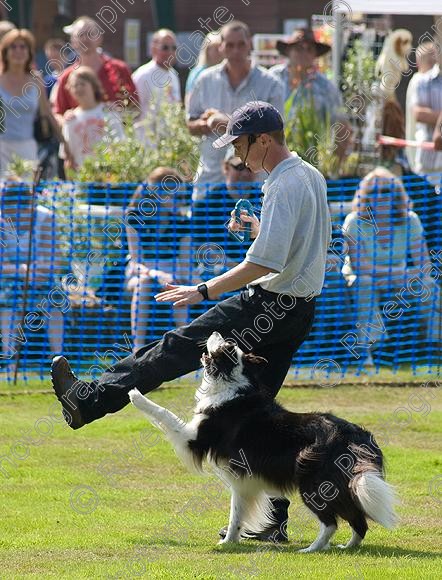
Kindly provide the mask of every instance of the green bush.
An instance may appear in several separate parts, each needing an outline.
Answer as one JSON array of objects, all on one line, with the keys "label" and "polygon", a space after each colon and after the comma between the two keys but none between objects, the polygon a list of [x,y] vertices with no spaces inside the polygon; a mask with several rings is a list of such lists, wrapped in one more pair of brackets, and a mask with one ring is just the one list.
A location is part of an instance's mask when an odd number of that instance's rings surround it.
[{"label": "green bush", "polygon": [[[137,183],[145,181],[148,174],[158,166],[170,166],[180,172],[184,178],[191,179],[196,170],[199,157],[198,139],[190,135],[186,125],[185,113],[181,105],[177,104],[163,103],[154,115],[153,111],[144,122],[142,128],[137,130],[134,126],[134,119],[126,119],[125,126],[126,139],[120,141],[99,143],[94,149],[94,154],[88,157],[79,171],[75,175],[71,172],[70,177],[80,182],[117,184],[126,183]],[[140,131],[145,135],[145,142],[153,145],[146,145],[140,141]]]},{"label": "green bush", "polygon": [[[359,151],[359,145],[363,128],[359,116],[353,115],[350,107],[351,123],[355,132],[357,149],[342,161],[337,157],[334,131],[329,114],[323,119],[315,108],[312,94],[297,106],[295,115],[290,116],[290,111],[298,93],[294,92],[287,102],[285,107],[286,127],[285,132],[288,145],[291,150],[295,151],[304,159],[316,167],[328,178],[335,178],[364,173],[362,165],[367,163],[366,156]],[[351,104],[351,99],[362,93],[370,95],[372,85],[375,79],[375,60],[371,53],[365,49],[361,41],[356,39],[353,47],[348,52],[347,58],[343,65],[342,82],[343,98],[345,103]],[[349,113],[347,106],[345,116]]]},{"label": "green bush", "polygon": [[361,40],[355,40],[352,48],[348,50],[347,57],[343,64],[342,73],[342,87],[344,102],[351,103],[351,99],[356,96],[360,96],[361,94],[370,95],[373,83],[375,80],[375,60],[372,52],[365,49]]},{"label": "green bush", "polygon": [[294,151],[303,159],[319,169],[326,177],[336,177],[339,173],[339,160],[335,152],[335,147],[333,133],[331,126],[330,116],[328,113],[324,121],[315,107],[313,97],[311,94],[309,99],[305,99],[297,106],[295,115],[290,116],[290,110],[292,106],[292,100],[287,100],[285,111],[285,116],[287,120],[285,130],[287,144],[290,150]]}]

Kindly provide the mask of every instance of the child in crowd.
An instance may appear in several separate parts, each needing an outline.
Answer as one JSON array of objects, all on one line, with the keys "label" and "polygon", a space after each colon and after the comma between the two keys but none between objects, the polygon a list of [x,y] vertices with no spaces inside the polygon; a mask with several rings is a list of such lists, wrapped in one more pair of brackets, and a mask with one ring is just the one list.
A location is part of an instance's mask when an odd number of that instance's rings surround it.
[{"label": "child in crowd", "polygon": [[63,135],[70,148],[73,159],[73,167],[70,162],[65,162],[66,168],[79,169],[87,156],[92,154],[94,146],[104,140],[109,143],[118,140],[124,139],[124,130],[122,122],[117,112],[108,110],[103,102],[103,91],[99,80],[92,68],[81,66],[71,73],[68,80],[67,87],[71,94],[79,104],[75,109],[66,111],[63,124]]}]

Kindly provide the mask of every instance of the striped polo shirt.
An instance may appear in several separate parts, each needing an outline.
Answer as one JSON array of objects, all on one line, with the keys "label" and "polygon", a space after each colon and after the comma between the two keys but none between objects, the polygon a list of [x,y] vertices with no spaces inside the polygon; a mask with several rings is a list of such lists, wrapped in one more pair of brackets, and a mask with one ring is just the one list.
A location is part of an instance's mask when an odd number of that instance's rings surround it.
[{"label": "striped polo shirt", "polygon": [[[187,108],[187,119],[198,119],[206,109],[214,108],[230,116],[233,111],[251,101],[262,100],[270,103],[274,106],[283,114],[284,104],[282,83],[261,66],[252,66],[249,73],[236,88],[231,86],[226,69],[226,60],[220,64],[213,66],[202,72],[195,84],[191,94]],[[207,183],[216,184],[223,183],[224,179],[222,164],[225,154],[225,150],[212,148],[212,144],[219,135],[214,133],[202,137],[200,148],[200,162],[197,172],[196,183],[201,184]]]},{"label": "striped polo shirt", "polygon": [[[439,64],[436,64],[431,70],[423,74],[417,83],[416,90],[417,92],[416,105],[422,107],[427,107],[437,111],[442,111],[442,76]],[[418,148],[416,154],[416,173],[423,174],[437,172],[442,172],[442,152],[437,152]],[[416,140],[421,142],[426,141],[432,141],[433,137],[434,127],[422,122],[416,122]],[[435,177],[429,181],[440,183],[441,179],[440,175]]]}]

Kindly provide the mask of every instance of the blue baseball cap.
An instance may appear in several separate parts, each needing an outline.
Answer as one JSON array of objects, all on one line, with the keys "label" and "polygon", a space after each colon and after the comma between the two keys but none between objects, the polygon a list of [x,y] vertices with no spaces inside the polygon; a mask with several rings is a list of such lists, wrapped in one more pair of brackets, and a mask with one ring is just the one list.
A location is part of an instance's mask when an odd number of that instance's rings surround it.
[{"label": "blue baseball cap", "polygon": [[242,135],[247,135],[267,133],[283,129],[284,125],[282,117],[278,110],[272,104],[262,101],[251,101],[234,111],[227,125],[225,134],[213,142],[212,147],[218,149],[225,147]]}]

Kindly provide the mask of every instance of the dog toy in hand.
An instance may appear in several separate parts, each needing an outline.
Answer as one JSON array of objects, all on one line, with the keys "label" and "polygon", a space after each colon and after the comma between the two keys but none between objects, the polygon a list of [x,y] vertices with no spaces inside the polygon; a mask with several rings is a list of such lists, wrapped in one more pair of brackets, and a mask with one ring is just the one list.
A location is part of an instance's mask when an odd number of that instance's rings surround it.
[{"label": "dog toy in hand", "polygon": [[[241,224],[241,212],[246,211],[249,216],[254,216],[253,207],[249,200],[245,199],[239,199],[236,204],[234,209],[236,221]],[[246,223],[243,232],[234,232],[230,231],[230,234],[236,239],[242,243],[250,241],[251,227],[251,223]]]}]

